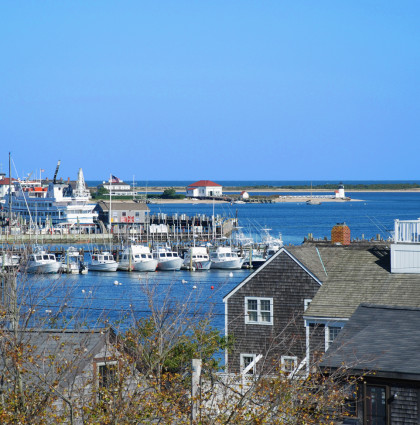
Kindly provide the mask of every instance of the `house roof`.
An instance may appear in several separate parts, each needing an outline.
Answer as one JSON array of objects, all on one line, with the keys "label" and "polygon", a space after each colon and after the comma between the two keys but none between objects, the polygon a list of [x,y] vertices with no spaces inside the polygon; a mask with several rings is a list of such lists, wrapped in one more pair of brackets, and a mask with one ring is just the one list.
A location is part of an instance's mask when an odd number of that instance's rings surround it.
[{"label": "house roof", "polygon": [[[8,178],[4,177],[6,178],[0,179],[0,185],[9,185],[9,178],[7,177]],[[13,178],[11,179],[11,183],[16,182],[17,180]]]},{"label": "house roof", "polygon": [[320,250],[324,262],[327,266],[328,276],[315,296],[305,314],[305,318],[310,319],[330,318],[347,320],[362,302],[396,306],[420,307],[420,274],[398,274],[390,272],[390,248],[384,245],[360,245],[356,243],[349,246],[333,246]]},{"label": "house roof", "polygon": [[[111,209],[114,211],[149,211],[149,207],[144,202],[124,201],[111,201]],[[103,211],[109,212],[109,202],[101,200],[96,204],[95,211],[99,208]]]},{"label": "house roof", "polygon": [[[324,272],[320,273],[321,267],[321,262],[318,267],[313,267],[316,263],[316,258],[319,258],[314,247],[291,247],[293,246],[285,248],[283,247],[267,260],[262,266],[257,269],[241,282],[227,294],[223,299],[224,303],[236,292],[252,279],[273,261],[277,261],[277,259],[283,252],[291,258],[320,284],[322,284],[323,276]],[[312,265],[314,270],[316,270],[317,274],[308,268],[308,264]]]},{"label": "house roof", "polygon": [[203,187],[221,187],[221,185],[212,181],[208,180],[201,180],[199,181],[198,181],[189,185],[188,188]]},{"label": "house roof", "polygon": [[[87,330],[53,329],[34,329],[17,332],[17,340],[13,343],[21,343],[23,347],[31,348],[31,360],[25,364],[25,368],[28,372],[28,379],[34,382],[45,381],[52,383],[58,379],[60,385],[64,386],[71,381],[76,376],[81,373],[97,354],[99,354],[109,343],[111,339],[115,341],[115,334],[110,328],[104,329]],[[8,339],[13,340],[15,334],[11,331],[3,331],[2,336],[3,342]],[[54,365],[58,365],[62,366],[58,377],[57,367],[44,367],[45,361],[52,361]],[[2,362],[0,365],[0,374],[5,366]],[[4,347],[4,343],[0,348],[1,351]]]},{"label": "house roof", "polygon": [[419,348],[420,334],[420,308],[415,308],[362,304],[356,310],[349,321],[338,335],[325,355],[320,366],[335,368],[345,365],[354,371],[375,371],[375,376],[405,379],[420,379],[420,352]]}]

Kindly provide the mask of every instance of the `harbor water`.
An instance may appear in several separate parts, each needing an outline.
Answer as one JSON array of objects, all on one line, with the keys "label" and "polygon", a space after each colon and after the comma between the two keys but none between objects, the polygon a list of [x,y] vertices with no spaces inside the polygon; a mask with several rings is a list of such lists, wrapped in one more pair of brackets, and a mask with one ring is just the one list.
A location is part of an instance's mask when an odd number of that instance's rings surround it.
[{"label": "harbor water", "polygon": [[[128,327],[133,319],[146,316],[150,310],[145,290],[155,288],[158,302],[169,292],[172,302],[189,302],[194,312],[203,316],[210,312],[213,317],[213,325],[222,330],[224,326],[224,310],[223,297],[240,282],[250,274],[250,270],[237,270],[231,271],[215,270],[192,272],[183,270],[174,272],[134,273],[123,272],[103,273],[90,271],[85,275],[44,275],[30,277],[32,288],[39,289],[39,293],[53,283],[61,282],[57,290],[39,302],[38,308],[53,317],[65,300],[67,308],[80,308],[85,317],[85,322],[93,326],[108,323],[118,326]],[[256,239],[260,236],[262,227],[270,228],[271,235],[276,236],[281,233],[285,244],[301,244],[306,236],[310,233],[316,238],[330,237],[332,227],[337,223],[345,223],[350,227],[352,239],[375,239],[379,236],[385,240],[391,237],[394,219],[417,219],[420,215],[420,193],[357,192],[347,194],[352,197],[363,201],[328,203],[310,206],[304,203],[248,204],[215,204],[214,214],[230,217],[237,217],[244,233]],[[213,210],[213,204],[150,204],[151,213],[184,214],[191,215],[200,214],[213,215]]]}]

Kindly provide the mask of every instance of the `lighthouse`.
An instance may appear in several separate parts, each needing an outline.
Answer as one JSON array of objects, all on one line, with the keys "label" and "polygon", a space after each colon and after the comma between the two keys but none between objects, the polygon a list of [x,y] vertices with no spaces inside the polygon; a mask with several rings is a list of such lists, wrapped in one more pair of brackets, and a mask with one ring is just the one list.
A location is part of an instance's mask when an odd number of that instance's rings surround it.
[{"label": "lighthouse", "polygon": [[335,198],[338,199],[345,199],[345,193],[344,186],[342,182],[340,182],[339,186],[338,184],[338,188],[335,192]]}]

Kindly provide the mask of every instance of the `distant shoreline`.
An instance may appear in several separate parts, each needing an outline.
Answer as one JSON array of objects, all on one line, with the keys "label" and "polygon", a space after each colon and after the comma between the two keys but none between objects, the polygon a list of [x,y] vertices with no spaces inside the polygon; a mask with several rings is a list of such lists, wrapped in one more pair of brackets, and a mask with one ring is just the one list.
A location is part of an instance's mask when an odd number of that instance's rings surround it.
[{"label": "distant shoreline", "polygon": [[[288,189],[278,188],[245,188],[241,187],[237,189],[231,188],[227,189],[223,189],[223,193],[233,193],[241,191],[246,191],[250,193],[306,193],[311,192],[311,189],[294,189],[286,188]],[[389,193],[420,193],[420,188],[416,189],[349,189],[345,192],[354,193],[368,193],[372,192]],[[147,192],[162,192],[169,187],[158,186],[153,187],[136,187],[135,190],[146,193]],[[326,193],[333,194],[334,191],[326,189],[317,189],[313,188],[312,190],[313,193]],[[185,193],[185,187],[174,187],[177,193]]]}]

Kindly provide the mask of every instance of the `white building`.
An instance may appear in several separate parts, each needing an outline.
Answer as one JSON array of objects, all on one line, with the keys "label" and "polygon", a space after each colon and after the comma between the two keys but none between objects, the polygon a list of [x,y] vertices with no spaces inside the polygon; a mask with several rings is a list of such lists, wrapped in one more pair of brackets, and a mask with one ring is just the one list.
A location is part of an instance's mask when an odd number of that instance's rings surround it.
[{"label": "white building", "polygon": [[242,191],[239,196],[240,198],[240,199],[244,200],[248,200],[249,199],[249,195],[248,192],[244,191]]},{"label": "white building", "polygon": [[214,182],[207,180],[201,180],[196,182],[189,185],[186,189],[186,195],[189,197],[217,197],[222,196],[222,186]]},{"label": "white building", "polygon": [[112,175],[109,181],[105,181],[100,185],[97,187],[99,188],[103,187],[105,189],[109,192],[111,192],[111,195],[118,196],[129,196],[133,194],[133,188],[129,185],[131,184],[124,183],[124,181]]},{"label": "white building", "polygon": [[341,182],[338,187],[338,190],[335,191],[335,198],[338,199],[344,199],[346,198],[344,188],[344,186]]}]

